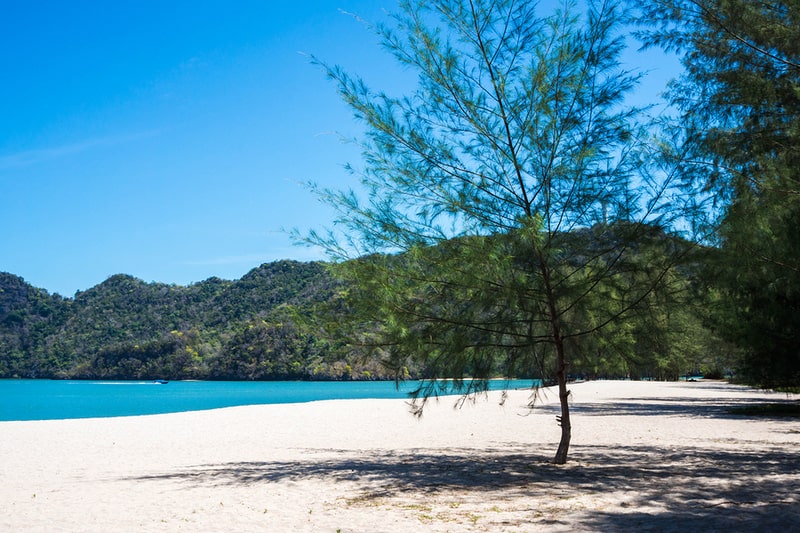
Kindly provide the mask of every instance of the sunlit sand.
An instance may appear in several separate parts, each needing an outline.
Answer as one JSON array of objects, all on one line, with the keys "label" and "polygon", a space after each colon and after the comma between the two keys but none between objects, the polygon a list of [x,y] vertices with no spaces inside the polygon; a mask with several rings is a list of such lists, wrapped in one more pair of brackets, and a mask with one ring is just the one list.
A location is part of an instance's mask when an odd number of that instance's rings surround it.
[{"label": "sunlit sand", "polygon": [[568,466],[549,465],[558,441],[557,398],[547,391],[532,413],[527,408],[530,391],[511,391],[503,407],[496,393],[454,411],[452,397],[430,404],[420,420],[410,415],[405,402],[396,400],[351,400],[231,408],[202,412],[106,419],[0,423],[0,531],[406,531],[654,531],[788,529],[800,527],[800,419],[729,415],[727,408],[761,401],[786,402],[787,396],[717,383],[600,382],[572,384],[573,444]]}]

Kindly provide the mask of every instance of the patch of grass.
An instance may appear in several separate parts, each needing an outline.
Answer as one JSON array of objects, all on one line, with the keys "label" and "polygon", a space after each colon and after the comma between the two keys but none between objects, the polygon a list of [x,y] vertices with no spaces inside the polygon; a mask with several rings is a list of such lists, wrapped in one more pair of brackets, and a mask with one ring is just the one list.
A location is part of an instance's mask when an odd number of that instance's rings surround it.
[{"label": "patch of grass", "polygon": [[470,521],[472,525],[476,525],[478,521],[482,519],[483,517],[479,515],[472,513],[467,513],[466,518]]},{"label": "patch of grass", "polygon": [[739,407],[730,408],[726,411],[731,414],[753,416],[778,417],[791,417],[800,418],[800,403],[765,403]]},{"label": "patch of grass", "polygon": [[434,509],[429,505],[417,504],[405,504],[400,506],[402,509],[421,512],[430,512]]},{"label": "patch of grass", "polygon": [[360,506],[373,507],[380,506],[383,502],[382,495],[377,493],[367,493],[351,498],[340,498],[337,500],[343,500],[348,508],[355,505]]}]

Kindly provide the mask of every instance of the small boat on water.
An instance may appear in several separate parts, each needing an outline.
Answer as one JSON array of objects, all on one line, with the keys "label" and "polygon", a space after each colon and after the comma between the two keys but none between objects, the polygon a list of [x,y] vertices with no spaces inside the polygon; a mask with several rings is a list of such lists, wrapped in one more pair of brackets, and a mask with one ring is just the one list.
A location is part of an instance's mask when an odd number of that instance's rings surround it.
[{"label": "small boat on water", "polygon": [[153,380],[153,382],[151,383],[158,384],[164,385],[169,383],[169,381],[167,380]]}]

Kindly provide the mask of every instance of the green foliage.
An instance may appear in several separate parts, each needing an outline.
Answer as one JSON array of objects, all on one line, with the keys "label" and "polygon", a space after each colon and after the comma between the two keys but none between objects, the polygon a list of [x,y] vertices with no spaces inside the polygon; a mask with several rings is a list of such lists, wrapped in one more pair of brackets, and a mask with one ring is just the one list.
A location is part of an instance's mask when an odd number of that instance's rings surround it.
[{"label": "green foliage", "polygon": [[724,243],[717,262],[711,270],[715,283],[726,297],[718,303],[717,323],[724,335],[746,351],[739,371],[749,383],[768,388],[800,388],[800,240],[797,235],[797,229],[800,225],[800,202],[783,200],[770,201],[762,198],[758,201],[738,200],[731,207],[723,227]]},{"label": "green foliage", "polygon": [[50,338],[65,321],[69,310],[69,302],[56,295],[52,296],[25,283],[23,279],[6,273],[0,273],[0,376],[36,376],[47,372],[50,367],[61,362],[53,359],[54,355],[41,349],[47,345]]},{"label": "green foliage", "polygon": [[[555,462],[565,462],[570,428],[566,375],[573,358],[565,350],[619,323],[634,310],[646,306],[652,293],[672,290],[666,281],[692,246],[646,246],[657,234],[665,244],[664,230],[677,231],[693,192],[674,173],[639,121],[640,111],[624,104],[638,77],[621,69],[621,18],[613,2],[591,3],[584,14],[575,14],[572,1],[549,16],[538,16],[536,2],[439,0],[402,2],[393,27],[377,27],[384,48],[419,78],[417,90],[405,98],[371,91],[363,81],[335,67],[326,67],[342,96],[365,126],[361,191],[321,191],[321,197],[339,211],[343,234],[311,235],[309,240],[327,247],[333,258],[365,257],[339,265],[339,274],[351,287],[347,297],[358,331],[364,323],[374,324],[359,344],[379,350],[397,371],[414,361],[431,381],[418,392],[423,401],[439,391],[437,378],[454,378],[453,384],[469,393],[482,389],[486,379],[496,374],[553,376],[560,385],[562,440]],[[626,335],[625,328],[619,326],[614,336],[619,343]],[[403,252],[398,258],[385,253]]]},{"label": "green foliage", "polygon": [[692,164],[683,168],[686,175],[701,181],[715,196],[721,209],[718,253],[711,264],[708,278],[719,294],[714,318],[721,335],[744,350],[741,371],[747,382],[765,387],[797,387],[800,383],[800,240],[796,234],[800,217],[800,23],[800,6],[795,2],[752,2],[744,0],[652,0],[643,7],[646,43],[681,51],[686,74],[673,86],[672,99],[682,112],[681,120],[692,151]]},{"label": "green foliage", "polygon": [[[247,276],[247,291],[232,288],[239,283],[212,279],[186,288],[145,283],[123,275],[81,294],[77,300],[65,300],[29,286],[19,277],[3,274],[0,283],[0,376],[125,379],[404,379],[445,375],[440,354],[433,354],[429,360],[396,354],[398,347],[385,341],[395,335],[405,338],[446,329],[443,324],[421,323],[404,332],[397,322],[379,320],[387,314],[378,308],[383,299],[367,299],[367,295],[376,294],[378,277],[363,270],[383,269],[387,285],[397,282],[398,265],[410,256],[376,256],[365,258],[347,268],[355,277],[345,284],[334,284],[324,265],[295,263],[264,265]],[[589,377],[671,377],[696,369],[729,368],[727,360],[715,363],[707,358],[720,350],[711,346],[715,339],[687,305],[672,309],[693,326],[671,325],[680,335],[665,335],[657,348],[652,342],[655,330],[646,313],[632,313],[623,321],[570,341],[571,375]],[[523,349],[514,357],[506,357],[500,347],[479,346],[491,368],[486,374],[525,377],[545,376]],[[477,375],[481,369],[466,343],[481,337],[463,325],[460,330],[445,331],[443,341],[464,345],[463,376]],[[346,305],[354,293],[360,293],[376,307],[351,308]],[[417,253],[458,258],[447,246]],[[178,329],[157,326],[167,311],[177,319]],[[598,326],[596,313],[583,319],[582,329],[590,330]],[[594,292],[600,302],[607,302],[616,289],[610,288]],[[698,361],[685,365],[683,354],[696,351],[701,347]],[[474,238],[467,249],[479,254],[487,245]],[[657,359],[678,370],[670,374],[659,373]],[[245,316],[244,320],[227,319],[219,308],[227,304],[232,316]],[[473,390],[483,382],[464,382],[462,391]],[[451,286],[445,289],[453,296],[461,290]],[[270,305],[254,306],[251,302],[271,301]],[[465,318],[470,312],[468,304],[460,313]],[[112,321],[114,325],[103,327],[102,321]],[[540,355],[551,358],[552,351]],[[675,346],[677,336],[683,345]],[[252,298],[241,300],[248,292]]]},{"label": "green foliage", "polygon": [[117,275],[71,299],[63,299],[32,287],[16,276],[0,273],[0,377],[42,377],[120,379],[348,379],[369,373],[370,378],[386,376],[377,365],[350,360],[355,356],[335,349],[294,322],[322,302],[333,297],[335,284],[322,264],[284,261],[263,265],[237,281],[225,281],[214,278],[186,287],[143,282],[127,275]]}]

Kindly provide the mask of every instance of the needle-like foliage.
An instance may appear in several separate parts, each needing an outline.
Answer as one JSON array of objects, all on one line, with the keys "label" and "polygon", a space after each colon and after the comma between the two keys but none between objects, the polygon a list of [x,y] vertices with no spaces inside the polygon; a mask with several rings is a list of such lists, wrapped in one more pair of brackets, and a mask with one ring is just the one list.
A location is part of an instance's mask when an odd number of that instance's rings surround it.
[{"label": "needle-like foliage", "polygon": [[481,391],[489,377],[500,375],[554,378],[560,388],[562,437],[554,462],[566,462],[571,435],[567,383],[569,339],[602,334],[604,329],[645,304],[687,248],[665,237],[684,198],[676,176],[663,166],[640,120],[642,110],[626,105],[626,97],[636,85],[639,76],[621,67],[621,15],[612,1],[594,2],[584,14],[576,12],[574,2],[565,2],[554,12],[542,17],[535,2],[516,0],[406,1],[391,25],[376,27],[383,46],[418,79],[417,91],[401,97],[375,91],[338,67],[324,66],[345,100],[367,128],[362,147],[363,163],[352,170],[361,178],[361,190],[318,190],[323,200],[339,210],[339,231],[309,235],[309,240],[328,249],[340,261],[336,270],[348,283],[347,298],[355,326],[354,342],[382,350],[388,363],[401,370],[409,358],[422,363],[429,381],[418,392],[419,407],[440,389],[439,378],[451,378],[464,393]]},{"label": "needle-like foliage", "polygon": [[686,71],[671,89],[672,101],[679,109],[692,155],[684,172],[706,186],[720,205],[719,253],[712,269],[711,282],[722,295],[716,317],[721,333],[746,351],[740,372],[748,382],[765,387],[800,388],[800,148],[800,3],[796,1],[704,0],[652,0],[642,5],[642,36],[647,44],[679,51]]}]

